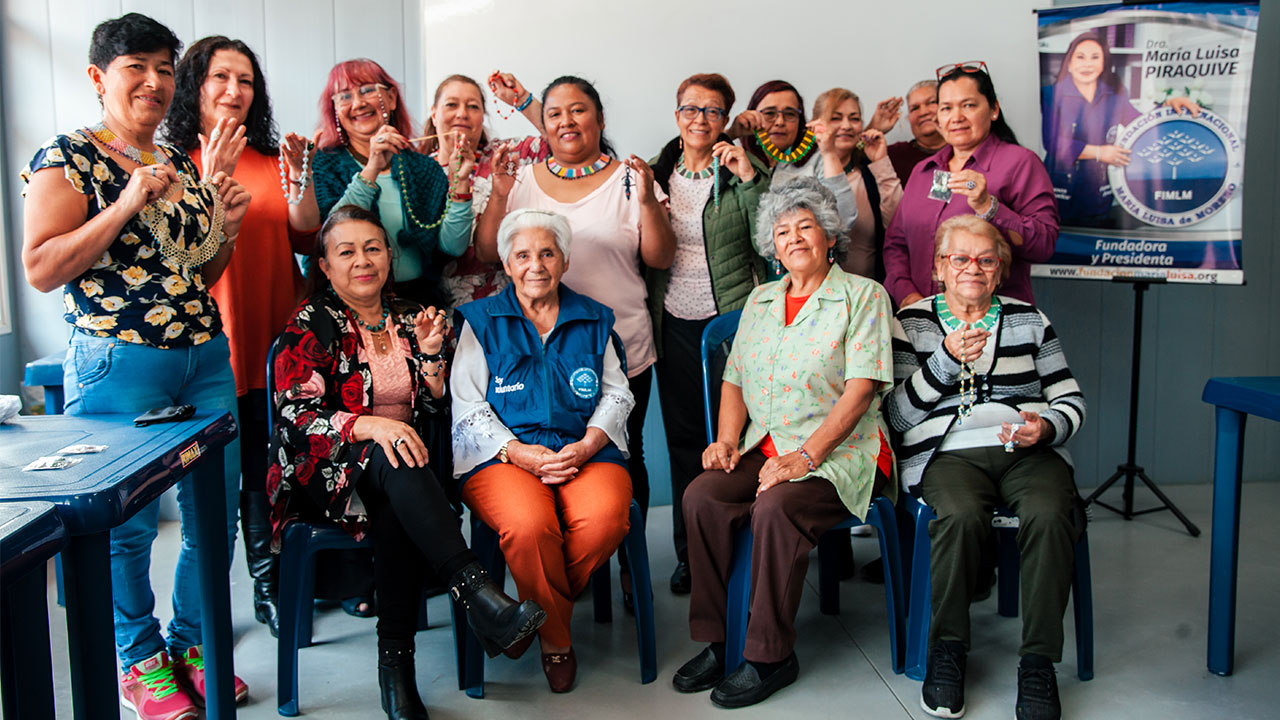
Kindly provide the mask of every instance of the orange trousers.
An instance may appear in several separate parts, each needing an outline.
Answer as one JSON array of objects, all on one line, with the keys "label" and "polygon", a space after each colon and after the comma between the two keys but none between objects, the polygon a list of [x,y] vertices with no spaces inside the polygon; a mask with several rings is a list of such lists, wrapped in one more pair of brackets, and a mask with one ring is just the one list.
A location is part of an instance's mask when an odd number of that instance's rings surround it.
[{"label": "orange trousers", "polygon": [[533,599],[547,612],[547,619],[538,634],[549,647],[571,646],[570,624],[574,599],[586,588],[593,572],[602,566],[616,550],[629,529],[629,507],[633,496],[629,472],[620,465],[607,462],[587,463],[573,479],[558,485],[544,485],[537,477],[512,465],[496,464],[481,470],[464,483],[461,493],[466,506],[499,535],[500,546],[521,600]]}]

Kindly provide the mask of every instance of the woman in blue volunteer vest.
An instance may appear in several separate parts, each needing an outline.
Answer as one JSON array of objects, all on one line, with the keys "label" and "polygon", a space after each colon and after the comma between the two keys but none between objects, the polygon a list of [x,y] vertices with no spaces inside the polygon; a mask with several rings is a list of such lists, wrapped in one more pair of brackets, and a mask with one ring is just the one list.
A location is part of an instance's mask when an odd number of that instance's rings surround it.
[{"label": "woman in blue volunteer vest", "polygon": [[[537,600],[549,616],[540,633],[543,669],[553,692],[566,692],[573,686],[577,665],[569,630],[574,598],[585,589],[593,572],[607,561],[626,534],[632,490],[627,464],[626,421],[635,401],[628,387],[621,344],[613,332],[614,314],[608,307],[559,284],[568,266],[571,231],[566,217],[550,212],[525,208],[506,215],[498,232],[498,251],[512,284],[498,295],[460,306],[464,321],[459,336],[452,379],[454,472],[460,478],[462,499],[479,518],[498,533],[502,550],[521,597]],[[529,645],[514,645],[506,654],[517,658]]]}]

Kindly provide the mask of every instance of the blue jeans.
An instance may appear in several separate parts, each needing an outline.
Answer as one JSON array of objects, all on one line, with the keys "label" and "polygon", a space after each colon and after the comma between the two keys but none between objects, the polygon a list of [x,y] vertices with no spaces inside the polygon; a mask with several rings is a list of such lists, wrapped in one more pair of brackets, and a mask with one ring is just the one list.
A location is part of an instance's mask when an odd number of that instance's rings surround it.
[{"label": "blue jeans", "polygon": [[[236,391],[225,334],[197,346],[167,350],[74,332],[64,363],[65,414],[73,415],[112,413],[142,413],[150,409],[189,403],[202,410],[222,409],[237,415]],[[149,504],[111,532],[110,549],[114,622],[117,654],[125,669],[167,648],[154,614],[155,599],[149,577],[151,546],[157,535],[159,501]],[[181,522],[181,542],[173,587],[173,618],[168,628],[168,647],[178,653],[201,643],[201,630],[194,492],[185,479],[178,482],[178,500]],[[235,440],[225,448],[225,476],[229,555],[235,546],[239,487],[239,440]]]}]

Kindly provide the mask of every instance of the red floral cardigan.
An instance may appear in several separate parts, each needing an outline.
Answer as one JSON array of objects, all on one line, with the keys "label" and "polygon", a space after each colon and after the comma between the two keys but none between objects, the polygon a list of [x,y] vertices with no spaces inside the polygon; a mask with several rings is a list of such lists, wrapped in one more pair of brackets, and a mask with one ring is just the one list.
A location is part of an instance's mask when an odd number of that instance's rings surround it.
[{"label": "red floral cardigan", "polygon": [[[272,501],[273,546],[277,548],[284,525],[293,520],[337,523],[359,540],[369,524],[365,515],[349,508],[356,481],[371,457],[373,442],[355,442],[350,434],[358,416],[372,413],[372,378],[364,346],[350,310],[328,289],[308,297],[295,311],[278,340],[273,368],[274,429],[271,436],[266,489]],[[400,350],[405,354],[413,384],[413,426],[423,435],[432,416],[448,410],[448,396],[433,399],[423,375],[424,358],[413,335],[413,318],[422,309],[419,304],[392,297],[391,311],[395,318]]]}]

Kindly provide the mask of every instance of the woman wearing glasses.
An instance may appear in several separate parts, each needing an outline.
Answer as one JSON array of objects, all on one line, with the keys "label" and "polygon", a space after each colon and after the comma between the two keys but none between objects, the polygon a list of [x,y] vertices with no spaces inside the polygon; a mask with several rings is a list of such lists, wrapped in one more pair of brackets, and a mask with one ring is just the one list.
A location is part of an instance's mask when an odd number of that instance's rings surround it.
[{"label": "woman wearing glasses", "polygon": [[671,140],[651,162],[656,181],[669,196],[669,214],[677,242],[672,268],[648,273],[649,303],[658,355],[657,376],[671,465],[674,543],[678,562],[669,582],[673,593],[688,594],[690,587],[687,538],[681,503],[686,486],[701,472],[701,452],[705,448],[700,384],[700,341],[703,330],[717,315],[741,308],[752,289],[765,278],[765,264],[755,250],[751,238],[759,196],[770,186],[766,165],[732,142],[724,132],[735,96],[730,83],[720,74],[696,74],[684,80],[677,90],[676,120],[680,136]]},{"label": "woman wearing glasses", "polygon": [[1002,293],[1031,303],[1030,263],[1047,261],[1054,252],[1059,226],[1057,207],[1048,173],[1036,154],[1018,144],[1012,129],[1006,123],[985,63],[977,62],[943,66],[937,73],[939,82],[937,123],[948,145],[912,170],[899,209],[889,227],[885,243],[886,288],[901,308],[935,293],[933,238],[942,222],[958,215],[975,214],[1001,230],[1013,251]]},{"label": "woman wearing glasses", "polygon": [[379,219],[392,241],[393,273],[396,293],[427,305],[444,306],[439,280],[443,263],[436,251],[452,257],[461,255],[469,243],[472,223],[471,200],[471,176],[476,160],[469,146],[458,154],[448,172],[435,161],[415,149],[413,126],[398,85],[378,63],[364,58],[340,62],[330,72],[319,102],[320,117],[314,173],[315,192],[321,215],[327,215],[333,208],[353,204],[372,211]]},{"label": "woman wearing glasses", "polygon": [[957,718],[964,714],[964,680],[970,636],[968,608],[977,588],[981,552],[991,533],[992,507],[1005,504],[1018,516],[1023,626],[1016,717],[1031,720],[1057,720],[1061,715],[1053,664],[1061,660],[1064,614],[1073,572],[1073,547],[1085,523],[1064,443],[1079,430],[1085,418],[1085,400],[1068,367],[1059,341],[1045,314],[1029,304],[994,292],[1008,278],[1013,251],[999,228],[969,213],[947,219],[936,231],[932,265],[943,291],[901,308],[893,328],[894,388],[885,403],[889,424],[900,435],[898,468],[904,488],[938,514],[930,526],[931,545],[932,611],[926,676],[922,688],[921,706],[934,717]]}]

